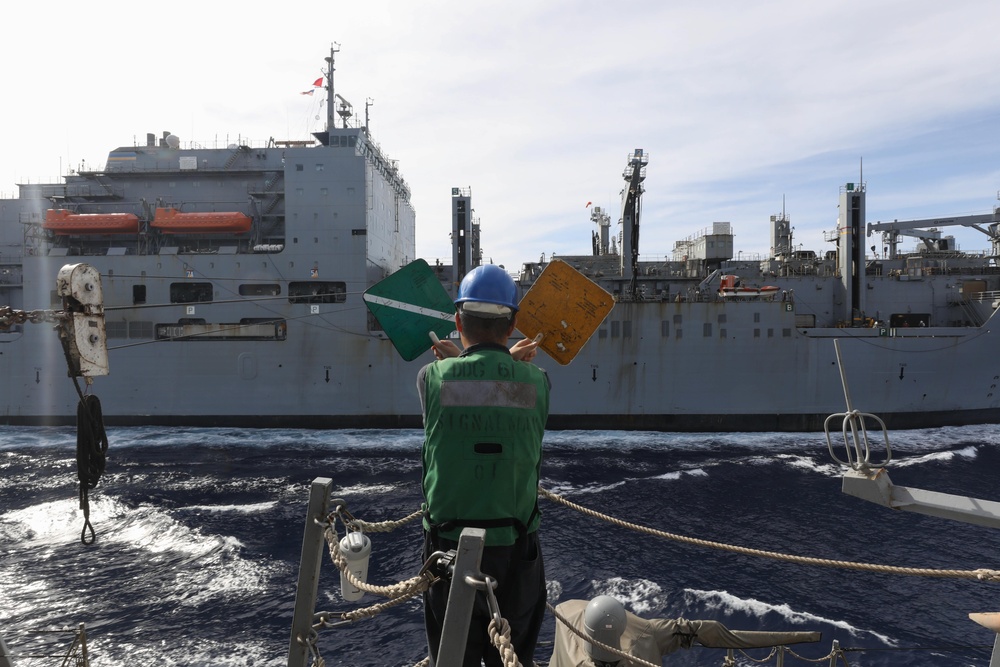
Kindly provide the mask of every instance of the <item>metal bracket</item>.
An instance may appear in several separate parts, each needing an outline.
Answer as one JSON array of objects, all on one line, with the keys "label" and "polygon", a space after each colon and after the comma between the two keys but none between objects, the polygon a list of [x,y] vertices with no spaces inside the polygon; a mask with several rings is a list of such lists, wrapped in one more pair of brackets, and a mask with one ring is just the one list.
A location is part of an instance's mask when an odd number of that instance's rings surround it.
[{"label": "metal bracket", "polygon": [[313,631],[313,623],[323,551],[325,524],[321,522],[328,514],[330,492],[332,487],[332,478],[316,478],[312,483],[304,532],[288,656],[288,667],[306,667],[310,655],[309,641]]},{"label": "metal bracket", "polygon": [[462,666],[477,590],[477,583],[485,580],[480,567],[486,532],[485,529],[466,527],[461,531],[452,572],[451,582],[436,664],[439,667],[458,667]]}]

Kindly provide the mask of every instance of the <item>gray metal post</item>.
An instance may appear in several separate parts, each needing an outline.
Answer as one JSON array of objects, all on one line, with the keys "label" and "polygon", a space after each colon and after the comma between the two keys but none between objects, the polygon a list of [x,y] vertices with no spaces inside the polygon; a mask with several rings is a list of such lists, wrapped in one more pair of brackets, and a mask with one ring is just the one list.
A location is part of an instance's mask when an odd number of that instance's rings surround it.
[{"label": "gray metal post", "polygon": [[485,529],[468,527],[463,529],[459,539],[438,653],[436,667],[457,667],[463,664],[464,656],[476,593],[476,588],[466,582],[466,577],[482,580],[483,576],[480,570],[481,559],[486,533]]},{"label": "gray metal post", "polygon": [[89,659],[87,645],[87,637],[84,623],[80,623],[78,627],[78,637],[80,642],[81,656],[81,662],[83,667],[89,667]]},{"label": "gray metal post", "polygon": [[288,655],[288,667],[306,667],[310,656],[307,641],[311,633],[316,601],[324,541],[324,528],[321,524],[329,512],[328,506],[332,482],[330,478],[316,478],[312,483],[302,545],[299,574]]},{"label": "gray metal post", "polygon": [[0,667],[13,667],[13,661],[9,651],[3,639],[2,635],[0,635]]}]

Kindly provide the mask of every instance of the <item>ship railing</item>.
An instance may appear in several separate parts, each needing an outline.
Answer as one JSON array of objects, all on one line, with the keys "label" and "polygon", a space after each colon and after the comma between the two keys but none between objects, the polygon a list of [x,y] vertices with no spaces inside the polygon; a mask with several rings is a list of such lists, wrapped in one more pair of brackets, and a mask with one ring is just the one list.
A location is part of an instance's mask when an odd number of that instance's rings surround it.
[{"label": "ship railing", "polygon": [[966,300],[969,301],[988,302],[992,303],[1000,301],[1000,291],[996,290],[989,291],[984,291],[970,294]]},{"label": "ship railing", "polygon": [[[47,664],[73,665],[77,667],[90,667],[85,624],[81,623],[75,628],[28,631],[21,633],[16,641],[10,636],[6,637],[13,643],[9,646],[5,641],[4,636],[0,635],[0,667],[13,667],[14,663],[13,659],[17,657],[19,665],[24,660],[45,660]],[[56,641],[68,635],[72,635],[67,649],[64,641]],[[11,646],[15,647],[12,651]]]},{"label": "ship railing", "polygon": [[952,303],[960,308],[964,317],[967,322],[971,323],[972,326],[977,327],[981,326],[985,323],[985,319],[976,304],[979,303],[985,303],[985,301],[976,299],[975,303],[970,299],[957,299]]}]

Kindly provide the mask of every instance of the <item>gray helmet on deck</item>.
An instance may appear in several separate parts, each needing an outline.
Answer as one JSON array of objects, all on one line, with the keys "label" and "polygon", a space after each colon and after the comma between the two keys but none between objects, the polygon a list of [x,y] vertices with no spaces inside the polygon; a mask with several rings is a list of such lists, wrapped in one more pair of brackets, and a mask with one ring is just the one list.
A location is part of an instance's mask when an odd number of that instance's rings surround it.
[{"label": "gray helmet on deck", "polygon": [[[607,595],[602,595],[592,599],[588,604],[584,613],[584,622],[585,628],[590,637],[596,641],[612,647],[620,649],[620,639],[626,627],[627,619],[625,608],[619,600]],[[596,661],[607,662],[615,662],[622,658],[588,642],[585,647],[589,656]]]}]

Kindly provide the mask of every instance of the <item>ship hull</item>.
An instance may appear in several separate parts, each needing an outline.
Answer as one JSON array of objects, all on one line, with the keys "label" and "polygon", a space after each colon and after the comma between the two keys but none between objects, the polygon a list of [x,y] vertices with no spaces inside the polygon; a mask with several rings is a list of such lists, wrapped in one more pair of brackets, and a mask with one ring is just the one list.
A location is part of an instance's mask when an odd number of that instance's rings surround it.
[{"label": "ship hull", "polygon": [[[820,431],[828,415],[847,410],[834,343],[839,340],[853,407],[882,416],[890,426],[916,428],[1000,421],[1000,364],[991,320],[982,326],[897,330],[796,328],[795,310],[781,302],[717,302],[699,303],[619,303],[576,360],[562,367],[542,354],[536,362],[548,372],[553,386],[549,428],[681,431]],[[102,399],[105,422],[111,425],[173,425],[325,428],[418,428],[421,424],[415,380],[419,366],[432,360],[431,353],[409,363],[402,360],[383,333],[358,330],[356,314],[363,311],[359,285],[339,304],[204,305],[175,307],[181,314],[220,311],[213,320],[276,317],[287,323],[281,339],[239,340],[216,338],[110,339],[111,376],[95,379],[92,391]],[[77,399],[57,339],[48,326],[30,329],[0,345],[0,382],[8,399],[0,413],[0,424],[73,423]],[[105,278],[105,292],[111,305],[130,284],[129,279]],[[108,313],[111,322],[143,316],[141,310]],[[165,331],[153,321],[146,330]]]}]

